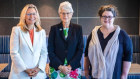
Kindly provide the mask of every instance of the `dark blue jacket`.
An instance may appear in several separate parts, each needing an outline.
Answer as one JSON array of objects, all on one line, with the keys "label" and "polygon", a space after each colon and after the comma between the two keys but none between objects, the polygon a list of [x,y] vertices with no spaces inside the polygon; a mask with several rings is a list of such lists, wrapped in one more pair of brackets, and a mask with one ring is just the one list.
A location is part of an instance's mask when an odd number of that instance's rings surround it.
[{"label": "dark blue jacket", "polygon": [[79,67],[80,67],[80,61],[82,56],[83,50],[83,41],[82,28],[81,26],[76,24],[70,23],[68,34],[67,40],[66,38],[65,40],[63,29],[63,24],[62,23],[52,26],[49,34],[48,45],[48,53],[50,61],[50,66],[54,68],[56,69],[54,70],[58,70],[58,68],[60,65],[64,65],[64,62],[65,58],[67,59],[68,63],[69,66],[70,64],[73,70]]}]

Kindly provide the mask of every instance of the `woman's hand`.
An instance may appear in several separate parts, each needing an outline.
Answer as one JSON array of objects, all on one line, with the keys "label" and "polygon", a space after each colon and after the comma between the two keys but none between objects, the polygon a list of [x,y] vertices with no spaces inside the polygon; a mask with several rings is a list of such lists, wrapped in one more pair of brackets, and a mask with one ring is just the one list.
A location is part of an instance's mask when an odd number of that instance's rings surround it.
[{"label": "woman's hand", "polygon": [[66,75],[70,73],[71,72],[71,68],[68,68],[70,67],[60,65],[58,68],[62,73]]},{"label": "woman's hand", "polygon": [[38,67],[36,67],[32,69],[28,69],[24,71],[28,74],[28,76],[33,77],[35,77],[38,73],[40,70]]},{"label": "woman's hand", "polygon": [[33,69],[33,74],[32,74],[34,78],[36,75],[37,75],[40,70],[41,69],[37,67]]},{"label": "woman's hand", "polygon": [[122,74],[121,79],[127,79],[127,75],[123,75]]},{"label": "woman's hand", "polygon": [[84,72],[86,79],[89,79],[89,70],[84,70]]},{"label": "woman's hand", "polygon": [[69,71],[67,72],[70,73],[72,68],[72,67],[69,65],[67,66]]},{"label": "woman's hand", "polygon": [[88,57],[84,57],[85,62],[84,63],[84,71],[86,79],[89,79],[89,70],[90,62]]},{"label": "woman's hand", "polygon": [[121,77],[121,79],[127,79],[127,78],[129,71],[129,70],[131,66],[131,62],[125,61],[123,61],[123,69]]},{"label": "woman's hand", "polygon": [[25,72],[29,75],[28,76],[32,77],[32,75],[30,75],[34,72],[33,71],[32,69],[27,69],[23,72]]},{"label": "woman's hand", "polygon": [[66,66],[71,70],[72,69],[71,65]]},{"label": "woman's hand", "polygon": [[48,76],[50,75],[50,69],[49,64],[46,64],[46,68],[45,69],[47,77]]}]

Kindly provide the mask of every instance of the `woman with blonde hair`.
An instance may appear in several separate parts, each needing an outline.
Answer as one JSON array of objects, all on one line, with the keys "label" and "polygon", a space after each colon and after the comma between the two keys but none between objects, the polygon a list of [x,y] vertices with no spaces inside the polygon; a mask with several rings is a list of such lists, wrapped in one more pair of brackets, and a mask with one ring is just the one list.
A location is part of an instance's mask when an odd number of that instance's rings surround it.
[{"label": "woman with blonde hair", "polygon": [[20,20],[16,27],[15,25],[12,30],[10,41],[10,53],[12,61],[12,64],[9,79],[44,79],[46,78],[45,69],[46,64],[47,56],[46,41],[46,34],[44,28],[43,30],[40,24],[40,17],[37,9],[35,5],[31,4],[27,4],[23,9],[20,16]]}]

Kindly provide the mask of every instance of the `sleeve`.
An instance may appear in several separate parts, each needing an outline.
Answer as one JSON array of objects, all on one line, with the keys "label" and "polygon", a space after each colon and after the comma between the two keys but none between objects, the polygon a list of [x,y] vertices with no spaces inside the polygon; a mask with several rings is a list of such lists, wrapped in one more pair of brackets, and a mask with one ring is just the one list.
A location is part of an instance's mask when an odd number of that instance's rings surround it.
[{"label": "sleeve", "polygon": [[77,50],[76,54],[72,60],[71,59],[70,64],[73,70],[74,69],[76,69],[73,67],[78,67],[76,66],[80,65],[75,63],[79,63],[81,59],[83,51],[83,38],[82,27],[80,25],[79,31],[79,35],[78,39]]},{"label": "sleeve", "polygon": [[10,40],[10,54],[12,61],[14,65],[13,64],[15,72],[18,73],[22,72],[22,71],[26,70],[26,66],[27,67],[21,57],[19,53],[19,47],[20,45],[19,40],[20,42],[19,35],[19,28],[17,27],[13,27]]},{"label": "sleeve", "polygon": [[132,41],[126,32],[124,30],[123,36],[124,40],[123,38],[124,43],[123,44],[124,50],[123,61],[130,61],[131,63],[132,59],[133,49]]},{"label": "sleeve", "polygon": [[55,69],[58,70],[58,68],[60,65],[64,65],[63,64],[57,56],[56,57],[55,50],[55,27],[52,26],[49,34],[48,43],[48,54],[50,61]]},{"label": "sleeve", "polygon": [[46,40],[46,33],[44,29],[42,32],[42,38],[43,42],[41,51],[40,56],[38,68],[40,68],[44,73],[45,71],[45,70],[47,59],[48,51],[47,53]]},{"label": "sleeve", "polygon": [[92,37],[92,33],[90,33],[90,35],[88,37],[86,46],[85,51],[85,57],[89,56],[88,55],[88,53],[89,43]]}]

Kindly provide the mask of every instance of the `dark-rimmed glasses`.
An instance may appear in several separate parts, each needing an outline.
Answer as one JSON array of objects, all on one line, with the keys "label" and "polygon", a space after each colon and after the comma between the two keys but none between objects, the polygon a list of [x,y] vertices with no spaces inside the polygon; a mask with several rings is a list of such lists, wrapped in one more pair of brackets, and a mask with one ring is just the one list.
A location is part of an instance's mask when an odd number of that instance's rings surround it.
[{"label": "dark-rimmed glasses", "polygon": [[31,15],[36,15],[36,13],[27,13],[26,15],[30,16]]},{"label": "dark-rimmed glasses", "polygon": [[101,16],[101,18],[106,19],[108,18],[110,20],[115,17],[113,16]]},{"label": "dark-rimmed glasses", "polygon": [[69,15],[73,12],[69,12],[63,13],[65,12],[60,12],[60,14],[64,15],[62,16],[67,15]]}]

